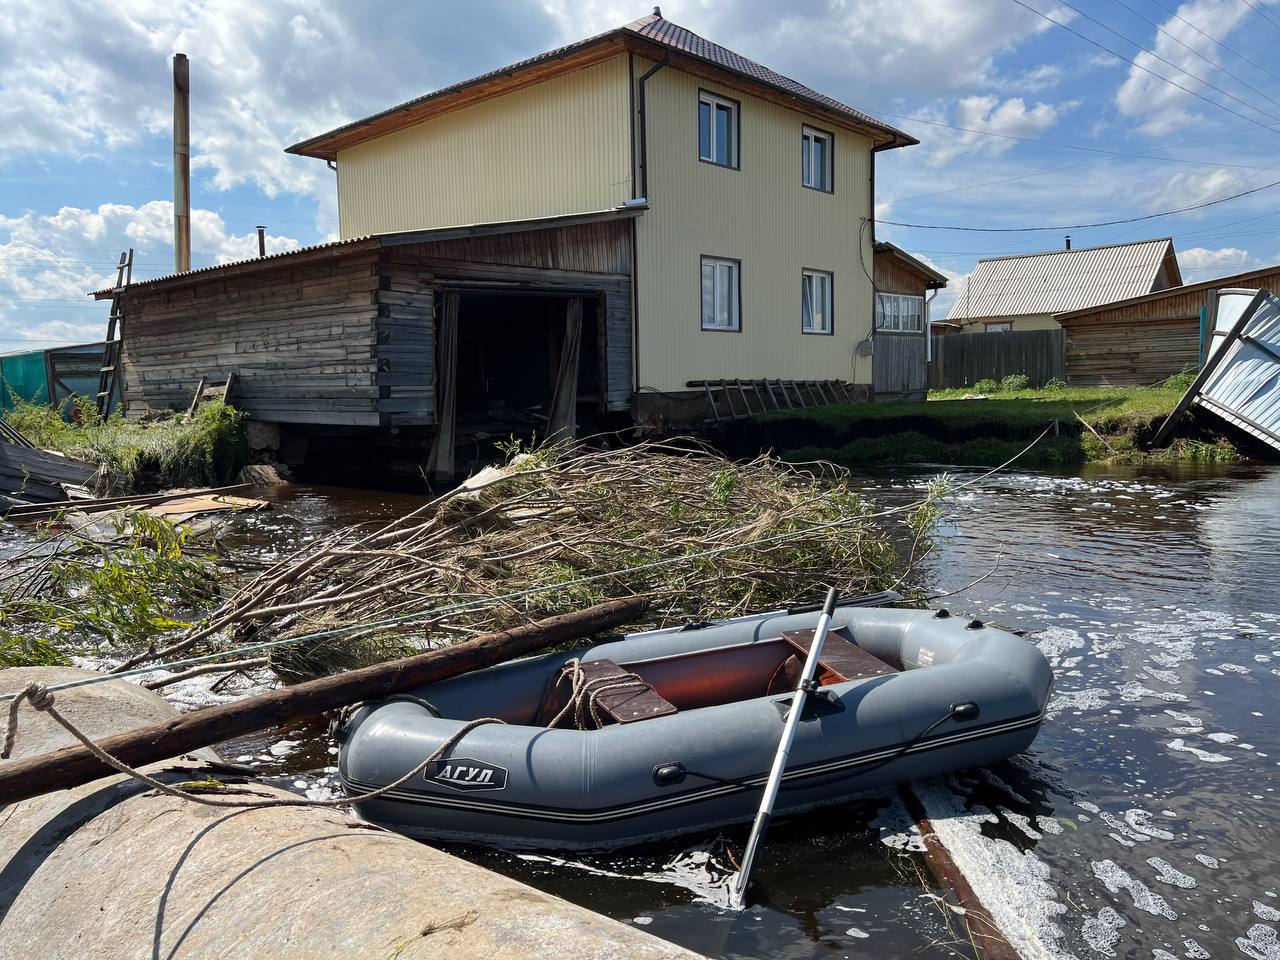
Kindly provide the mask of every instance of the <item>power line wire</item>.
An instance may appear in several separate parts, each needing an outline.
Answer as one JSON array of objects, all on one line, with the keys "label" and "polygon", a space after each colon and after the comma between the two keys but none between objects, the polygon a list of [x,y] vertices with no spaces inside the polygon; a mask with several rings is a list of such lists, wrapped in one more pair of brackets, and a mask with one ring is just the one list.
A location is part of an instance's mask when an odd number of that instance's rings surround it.
[{"label": "power line wire", "polygon": [[1054,18],[1031,6],[1023,0],[1011,0],[1016,4],[1109,54],[1209,104],[1260,127],[1276,133],[1277,129],[1223,104],[1216,102],[1168,77],[1164,76],[1121,54]]},{"label": "power line wire", "polygon": [[1075,230],[1142,222],[1205,208],[1238,199],[1280,185],[1280,179],[1236,194],[1153,214],[1135,217],[1088,223],[1030,227],[978,227],[963,225],[920,224],[889,220],[875,220],[876,223],[917,229],[950,230],[965,232],[996,233],[1020,233],[1050,231]]},{"label": "power line wire", "polygon": [[1182,16],[1175,10],[1170,8],[1158,0],[1150,0],[1157,6],[1227,52],[1276,80],[1280,81],[1280,76],[1240,53],[1206,32],[1196,25]]},{"label": "power line wire", "polygon": [[1280,32],[1280,21],[1277,21],[1270,13],[1263,8],[1257,5],[1251,0],[1241,0],[1244,4],[1258,13],[1263,20],[1275,28]]},{"label": "power line wire", "polygon": [[1161,34],[1167,37],[1201,60],[1235,80],[1243,86],[1279,107],[1280,102],[1265,92],[1253,86],[1221,64],[1210,59],[1175,35],[1164,29],[1160,24],[1146,16],[1122,0],[1113,0],[1140,19],[1152,26]]},{"label": "power line wire", "polygon": [[[1270,113],[1216,85],[1165,58],[1116,30],[1097,18],[1081,10],[1066,0],[1055,0],[1057,2],[1124,41],[1136,47],[1144,53],[1213,90],[1273,120],[1280,121],[1280,117]],[[1170,82],[1169,78],[1161,78]]]}]

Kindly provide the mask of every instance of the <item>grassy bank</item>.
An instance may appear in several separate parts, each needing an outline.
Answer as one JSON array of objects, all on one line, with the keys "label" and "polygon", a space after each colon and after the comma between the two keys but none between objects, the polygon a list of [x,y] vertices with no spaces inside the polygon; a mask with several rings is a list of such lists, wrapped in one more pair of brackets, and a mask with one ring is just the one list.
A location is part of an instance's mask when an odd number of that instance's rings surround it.
[{"label": "grassy bank", "polygon": [[1055,389],[1029,390],[991,384],[980,394],[972,390],[937,391],[921,402],[847,405],[790,411],[759,417],[742,432],[764,446],[783,451],[789,461],[828,460],[847,466],[892,463],[924,463],[985,466],[1009,460],[1048,427],[1051,433],[1019,462],[1026,467],[1066,467],[1091,462],[1222,462],[1240,459],[1237,449],[1191,416],[1182,424],[1181,436],[1165,449],[1151,450],[1148,443],[1183,393],[1186,385],[1179,380],[1154,388],[1092,388],[1060,386]]},{"label": "grassy bank", "polygon": [[103,419],[92,403],[86,401],[74,404],[74,423],[64,419],[59,408],[22,402],[2,416],[37,446],[95,464],[106,464],[113,486],[132,491],[218,485],[232,481],[246,461],[243,414],[219,400],[203,404],[192,419],[176,413],[140,420],[127,420],[118,415]]}]

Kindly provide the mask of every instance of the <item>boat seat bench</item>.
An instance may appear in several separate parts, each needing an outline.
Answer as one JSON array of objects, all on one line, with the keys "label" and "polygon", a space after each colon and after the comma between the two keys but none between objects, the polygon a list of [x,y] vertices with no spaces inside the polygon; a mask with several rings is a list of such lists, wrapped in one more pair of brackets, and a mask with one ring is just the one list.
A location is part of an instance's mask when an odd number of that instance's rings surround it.
[{"label": "boat seat bench", "polygon": [[[647,719],[677,713],[677,708],[646,683],[645,689],[623,689],[601,693],[595,700],[601,713],[616,723],[625,724]],[[603,681],[609,678],[633,680],[634,675],[611,660],[582,660],[578,666],[587,682]],[[555,674],[549,683],[537,721],[539,725],[547,725],[567,702],[564,697],[560,674]]]},{"label": "boat seat bench", "polygon": [[[820,673],[817,678],[820,685],[825,686],[848,681],[892,674],[899,671],[860,647],[844,636],[842,629],[828,632],[819,660]],[[782,632],[782,638],[795,649],[796,672],[795,681],[790,684],[793,690],[798,679],[815,634],[813,629]],[[791,672],[788,668],[785,672],[789,681]]]}]

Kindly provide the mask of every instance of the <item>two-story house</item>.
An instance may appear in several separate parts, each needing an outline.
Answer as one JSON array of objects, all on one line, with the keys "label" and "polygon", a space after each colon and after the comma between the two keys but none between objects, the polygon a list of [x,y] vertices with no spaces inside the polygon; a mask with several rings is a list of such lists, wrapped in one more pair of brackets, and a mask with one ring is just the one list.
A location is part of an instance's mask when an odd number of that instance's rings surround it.
[{"label": "two-story house", "polygon": [[[691,382],[726,379],[838,380],[871,387],[875,308],[873,274],[875,153],[916,142],[912,137],[662,18],[656,7],[651,16],[399,105],[292,146],[288,152],[327,161],[336,171],[341,240],[323,247],[149,281],[134,288],[125,363],[127,400],[140,409],[178,401],[188,379],[235,370],[240,401],[256,417],[285,422],[432,425],[448,440],[457,422],[520,410],[572,427],[575,405],[643,417],[648,406],[699,397]],[[242,311],[247,283],[267,311],[299,338],[323,328],[327,354],[318,369],[301,343],[293,367],[279,353],[259,369],[255,318]],[[222,339],[221,349],[202,349],[191,334],[207,327]],[[186,337],[174,341],[171,326],[181,316]]]}]

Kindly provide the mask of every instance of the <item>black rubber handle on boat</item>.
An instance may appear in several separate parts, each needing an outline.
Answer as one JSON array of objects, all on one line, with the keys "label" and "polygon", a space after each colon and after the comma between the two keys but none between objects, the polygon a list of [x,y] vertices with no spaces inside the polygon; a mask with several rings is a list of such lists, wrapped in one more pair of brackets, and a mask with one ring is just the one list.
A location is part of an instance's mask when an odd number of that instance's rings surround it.
[{"label": "black rubber handle on boat", "polygon": [[[902,596],[895,591],[887,590],[878,593],[839,599],[835,605],[837,607],[864,606],[877,606],[890,604],[902,600]],[[824,609],[824,604],[817,603],[787,608],[786,614],[793,615],[815,612]]]},{"label": "black rubber handle on boat", "polygon": [[836,587],[830,587],[822,609],[824,616],[831,617],[833,615],[838,603],[839,595]]}]

